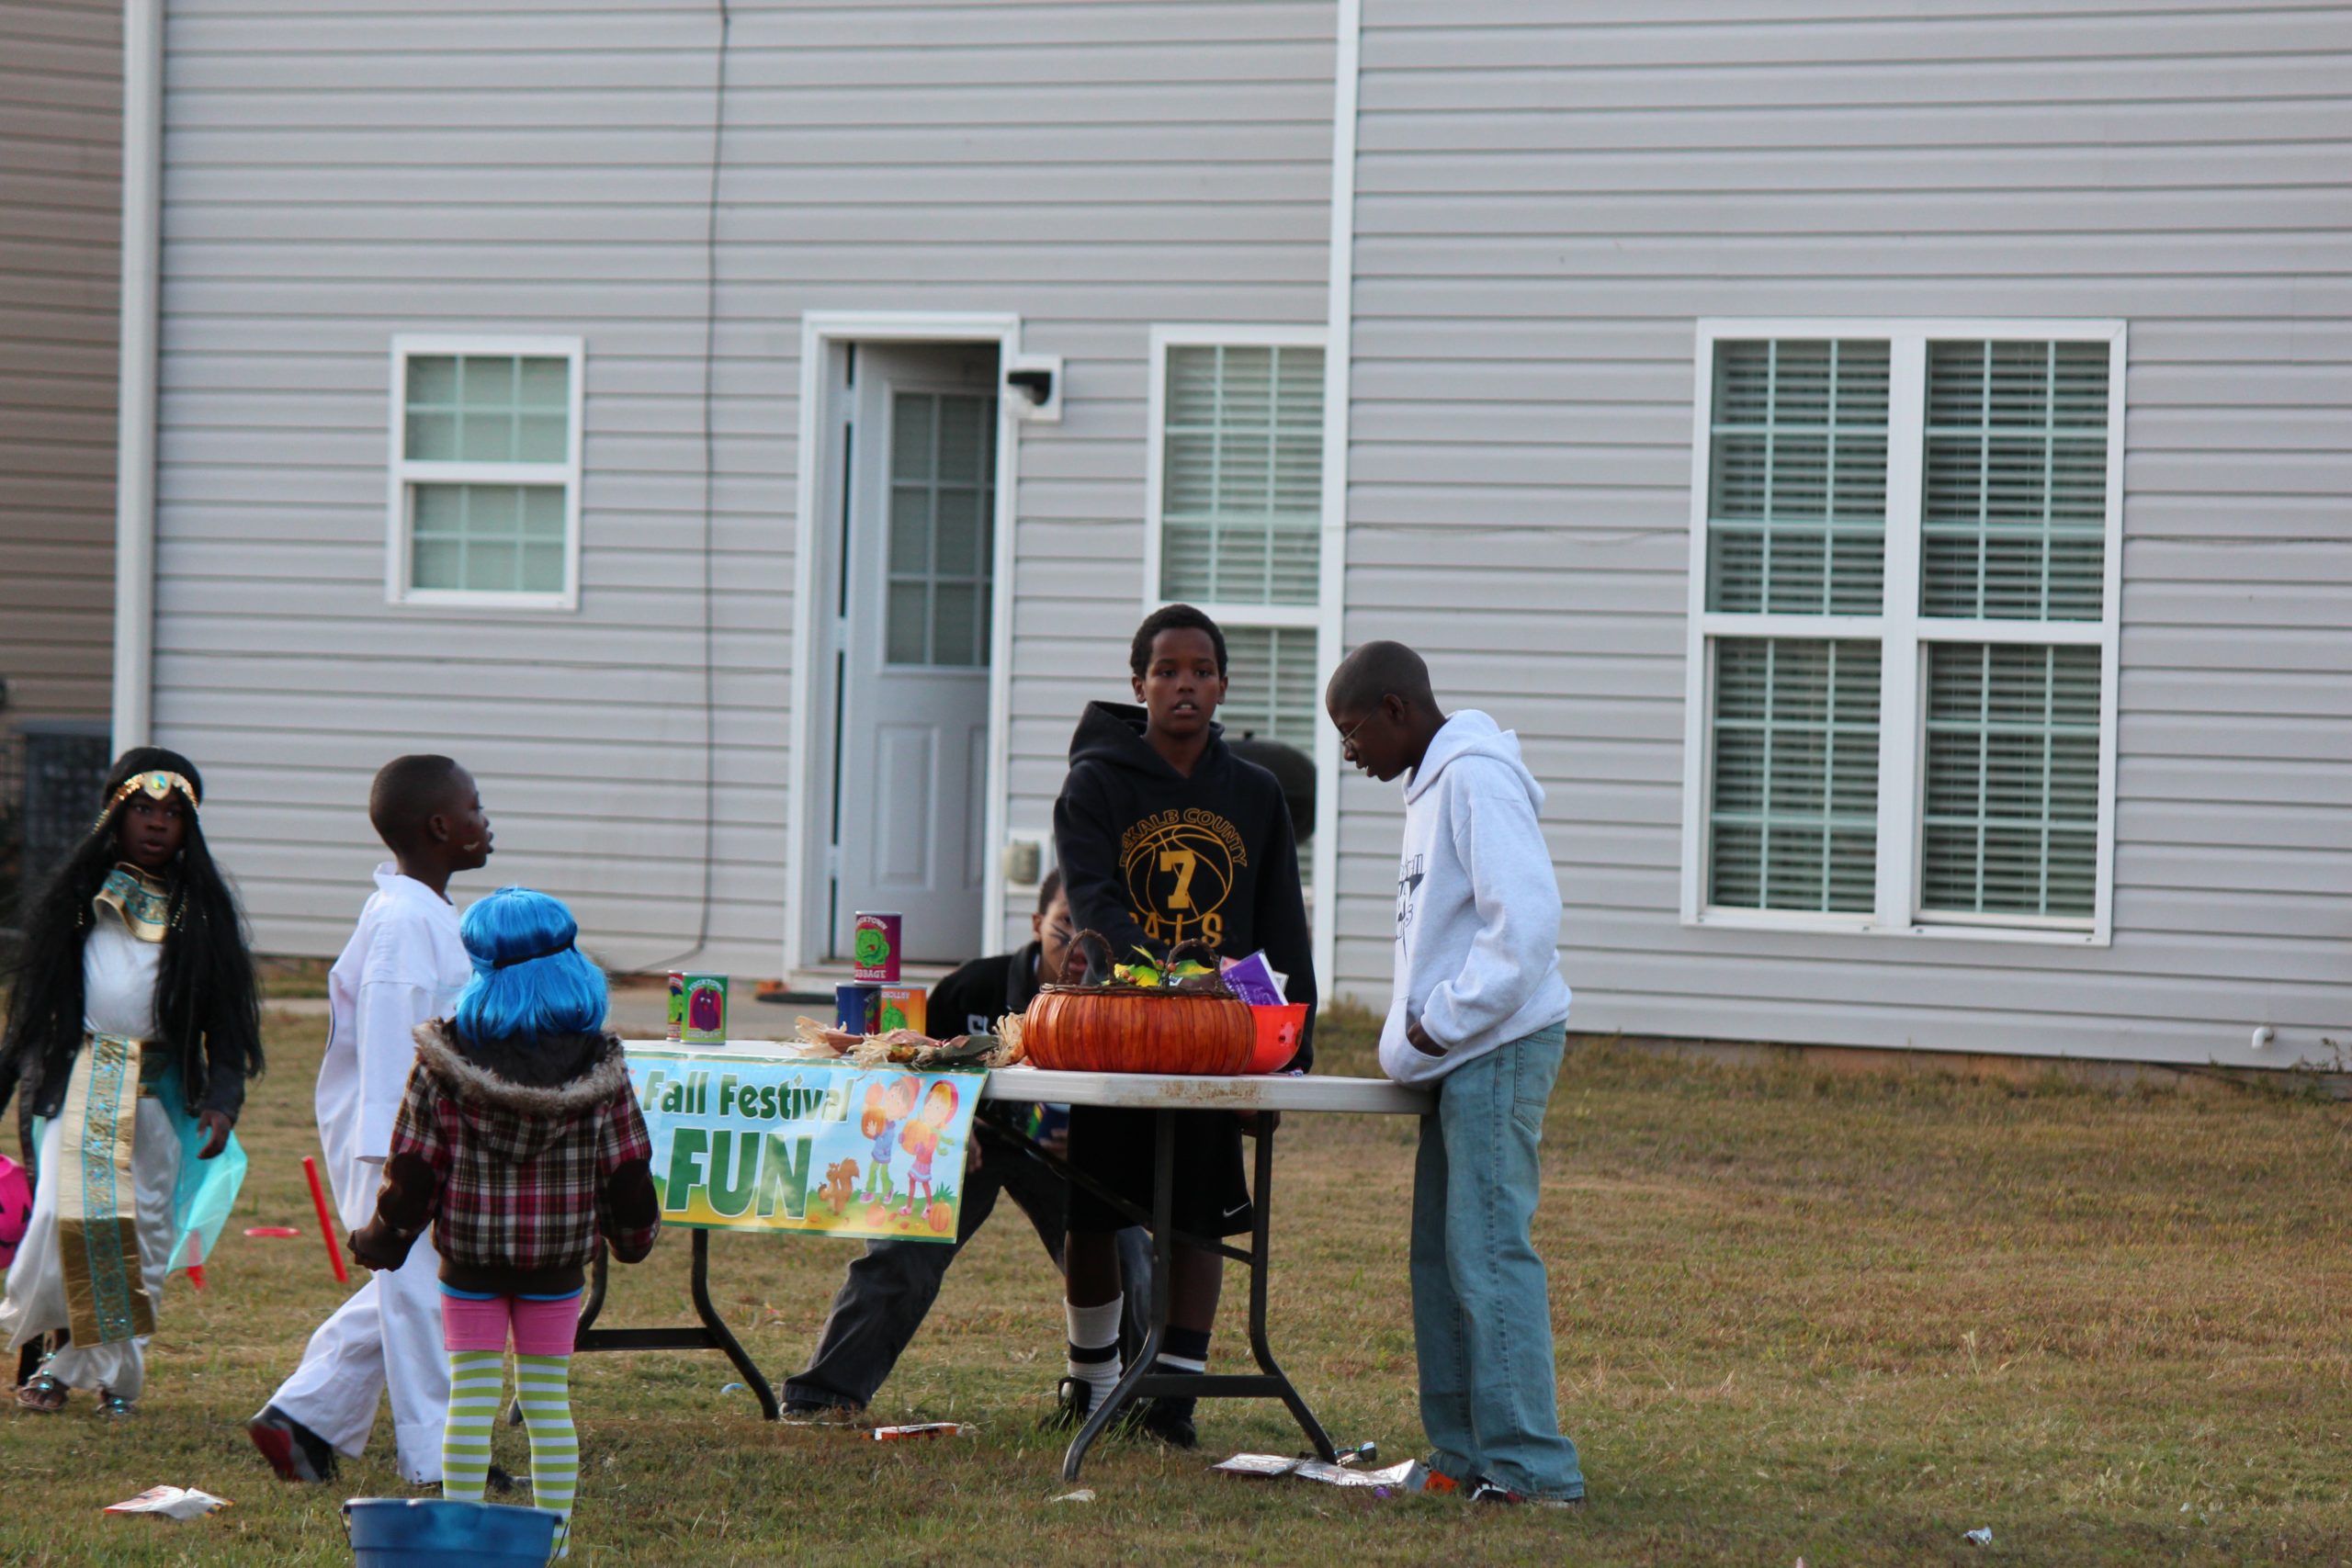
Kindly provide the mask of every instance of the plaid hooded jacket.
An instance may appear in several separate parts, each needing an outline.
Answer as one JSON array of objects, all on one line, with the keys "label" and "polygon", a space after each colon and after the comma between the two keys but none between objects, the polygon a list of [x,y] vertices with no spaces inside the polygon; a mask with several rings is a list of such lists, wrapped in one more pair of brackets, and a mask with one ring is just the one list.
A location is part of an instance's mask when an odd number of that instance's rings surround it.
[{"label": "plaid hooded jacket", "polygon": [[352,1255],[371,1269],[398,1268],[428,1222],[433,1224],[442,1281],[459,1289],[509,1294],[563,1294],[581,1288],[600,1232],[621,1261],[635,1262],[649,1253],[659,1228],[658,1203],[650,1175],[650,1142],[625,1070],[620,1043],[611,1035],[560,1036],[529,1041],[464,1041],[445,1019],[417,1028],[417,1059],[399,1113],[374,1219],[350,1235]]}]

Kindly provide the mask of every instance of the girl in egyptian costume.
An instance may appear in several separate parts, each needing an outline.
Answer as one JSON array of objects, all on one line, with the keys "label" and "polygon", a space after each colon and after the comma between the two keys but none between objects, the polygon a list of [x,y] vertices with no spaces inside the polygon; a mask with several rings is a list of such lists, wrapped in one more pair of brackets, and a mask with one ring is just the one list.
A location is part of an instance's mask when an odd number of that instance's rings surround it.
[{"label": "girl in egyptian costume", "polygon": [[127,1416],[144,1385],[144,1349],[167,1274],[202,1262],[226,1221],[246,1163],[232,1132],[248,1079],[263,1068],[255,982],[239,909],[198,827],[202,780],[187,759],[161,748],[136,748],[114,765],[95,827],[28,909],[0,1045],[0,1109],[21,1086],[35,1121],[38,1156],[33,1213],[0,1299],[0,1336],[13,1351],[45,1337],[62,1339],[17,1393],[20,1406],[43,1413],[62,1409],[74,1387],[95,1391],[100,1415]]}]

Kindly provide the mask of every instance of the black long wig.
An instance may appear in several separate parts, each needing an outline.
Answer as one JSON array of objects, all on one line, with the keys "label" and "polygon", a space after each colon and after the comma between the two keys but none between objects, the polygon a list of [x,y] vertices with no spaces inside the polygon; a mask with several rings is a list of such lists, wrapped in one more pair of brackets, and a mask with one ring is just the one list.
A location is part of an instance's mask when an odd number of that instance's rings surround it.
[{"label": "black long wig", "polygon": [[[191,1114],[202,1108],[212,1089],[260,1074],[264,1066],[256,983],[242,914],[230,886],[209,852],[197,811],[188,812],[181,852],[167,871],[169,920],[157,976],[155,1003],[158,1042],[180,1053],[185,1093]],[[29,1095],[63,1083],[82,1043],[85,1010],[83,948],[95,919],[92,902],[109,871],[123,858],[118,826],[126,802],[110,805],[121,785],[139,773],[158,771],[179,773],[201,795],[201,776],[189,760],[165,748],[141,747],[126,751],[113,766],[98,803],[105,813],[22,912],[23,940],[10,993],[5,1035],[0,1033],[0,1101],[7,1084],[21,1077]]]}]

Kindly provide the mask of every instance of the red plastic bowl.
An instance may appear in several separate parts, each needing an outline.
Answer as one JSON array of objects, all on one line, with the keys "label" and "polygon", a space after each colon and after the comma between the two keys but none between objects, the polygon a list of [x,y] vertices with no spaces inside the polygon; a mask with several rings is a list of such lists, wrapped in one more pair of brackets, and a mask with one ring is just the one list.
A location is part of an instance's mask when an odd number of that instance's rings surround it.
[{"label": "red plastic bowl", "polygon": [[1255,1028],[1255,1041],[1250,1057],[1242,1070],[1246,1074],[1272,1074],[1287,1067],[1296,1054],[1308,1010],[1306,1004],[1250,1004]]}]

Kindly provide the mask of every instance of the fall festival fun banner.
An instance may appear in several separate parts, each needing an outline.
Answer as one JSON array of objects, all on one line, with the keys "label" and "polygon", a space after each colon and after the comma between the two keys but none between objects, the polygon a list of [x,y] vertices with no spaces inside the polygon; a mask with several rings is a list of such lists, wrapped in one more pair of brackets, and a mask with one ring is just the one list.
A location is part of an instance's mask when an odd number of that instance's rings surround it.
[{"label": "fall festival fun banner", "polygon": [[664,1223],[695,1227],[814,1233],[847,1237],[919,1239],[952,1244],[956,1236],[966,1145],[985,1073],[920,1072],[835,1063],[747,1059],[668,1048],[629,1049],[627,1066],[653,1144],[651,1168]]}]

